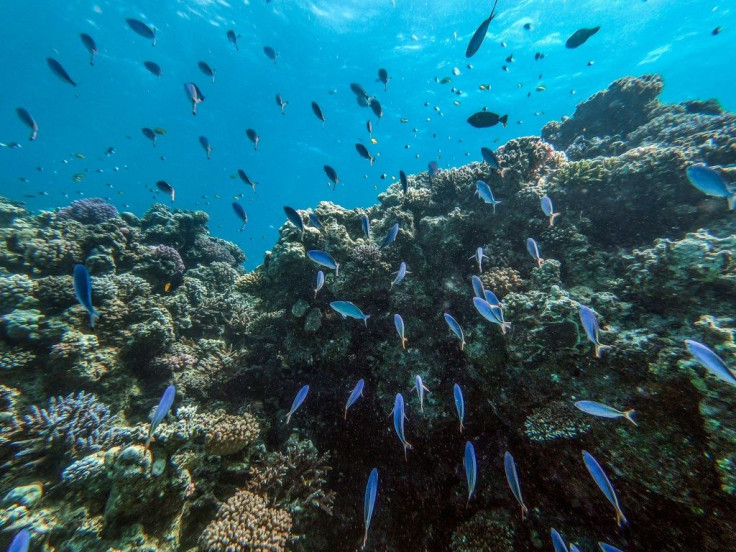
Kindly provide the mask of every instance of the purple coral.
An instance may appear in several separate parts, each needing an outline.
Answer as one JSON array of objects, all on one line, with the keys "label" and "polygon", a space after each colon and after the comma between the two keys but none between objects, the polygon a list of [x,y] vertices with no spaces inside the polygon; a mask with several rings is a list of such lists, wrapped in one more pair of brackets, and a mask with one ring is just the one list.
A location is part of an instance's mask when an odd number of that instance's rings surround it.
[{"label": "purple coral", "polygon": [[70,205],[59,210],[56,214],[57,220],[74,220],[84,224],[97,224],[118,216],[118,210],[112,205],[101,198],[87,198],[73,201]]},{"label": "purple coral", "polygon": [[180,253],[174,248],[166,245],[161,244],[154,247],[153,250],[154,256],[160,259],[173,262],[176,266],[176,270],[182,272],[185,270],[185,266],[182,260]]}]

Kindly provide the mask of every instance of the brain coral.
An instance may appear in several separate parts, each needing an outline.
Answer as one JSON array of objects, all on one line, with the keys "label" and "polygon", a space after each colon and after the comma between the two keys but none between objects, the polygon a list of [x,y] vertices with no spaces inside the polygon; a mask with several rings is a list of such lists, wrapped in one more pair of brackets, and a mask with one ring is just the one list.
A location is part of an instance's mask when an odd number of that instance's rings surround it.
[{"label": "brain coral", "polygon": [[56,214],[57,219],[62,220],[75,220],[84,224],[97,224],[118,216],[118,210],[102,198],[85,198],[73,202],[67,207],[60,209]]}]

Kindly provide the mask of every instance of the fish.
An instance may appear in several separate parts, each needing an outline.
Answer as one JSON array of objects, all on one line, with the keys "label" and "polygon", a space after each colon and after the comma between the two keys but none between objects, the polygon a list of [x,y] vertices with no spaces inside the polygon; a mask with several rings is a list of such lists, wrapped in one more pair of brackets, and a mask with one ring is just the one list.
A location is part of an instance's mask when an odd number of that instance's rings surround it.
[{"label": "fish", "polygon": [[570,552],[580,552],[579,548],[574,544],[571,543],[569,546],[569,548]]},{"label": "fish", "polygon": [[594,311],[585,305],[580,305],[579,316],[588,340],[594,344],[594,350],[596,358],[600,358],[603,351],[611,348],[611,345],[602,345],[599,341],[599,325]]},{"label": "fish", "polygon": [[406,349],[405,345],[408,340],[405,336],[405,327],[403,319],[400,314],[394,314],[394,321],[395,327],[400,338],[402,346],[402,349]]},{"label": "fish", "polygon": [[143,37],[152,40],[152,45],[156,47],[156,31],[144,23],[136,19],[131,18],[127,18],[126,22],[131,29],[138,34]]},{"label": "fish", "polygon": [[30,544],[31,536],[30,532],[26,529],[23,529],[17,533],[11,542],[6,552],[27,552]]},{"label": "fish", "polygon": [[513,54],[511,54],[506,58],[506,62],[508,63],[512,63],[516,60],[513,58]]},{"label": "fish", "polygon": [[365,492],[364,501],[364,524],[365,528],[363,541],[361,549],[364,549],[367,541],[368,533],[374,509],[377,491],[378,481],[378,473],[376,468],[373,468],[370,473]]},{"label": "fish", "polygon": [[495,0],[490,16],[480,24],[469,41],[465,54],[466,58],[471,58],[480,48],[487,33],[488,28],[495,15],[495,11],[498,0]]},{"label": "fish", "polygon": [[636,411],[633,408],[625,411],[620,411],[614,408],[599,402],[594,401],[582,400],[574,403],[577,408],[585,413],[604,418],[617,418],[624,417],[635,426],[639,424],[632,418]]},{"label": "fish", "polygon": [[92,303],[92,288],[90,275],[86,267],[81,264],[74,265],[73,284],[75,295],[80,304],[87,310],[90,316],[90,327],[94,329],[95,320],[99,318],[99,314],[95,309]]},{"label": "fish", "polygon": [[[309,259],[318,264],[327,268],[335,270],[335,276],[338,277],[339,265],[330,254],[324,251],[318,250],[310,250],[305,253]],[[293,224],[295,222],[290,219]]]},{"label": "fish", "polygon": [[376,142],[373,142],[372,133],[372,123],[369,119],[367,122],[366,120],[366,128],[369,134],[369,138],[371,139],[372,143],[374,143]]},{"label": "fish", "polygon": [[62,65],[58,61],[53,58],[48,57],[46,61],[49,67],[53,73],[63,81],[76,87],[77,86],[76,82],[72,79]]},{"label": "fish", "polygon": [[566,544],[558,532],[553,528],[550,532],[555,552],[568,552]]},{"label": "fish", "polygon": [[155,183],[159,190],[170,195],[171,202],[174,202],[175,198],[175,191],[174,187],[167,182],[162,180],[160,180]]},{"label": "fish", "polygon": [[260,140],[259,136],[255,130],[251,128],[247,129],[246,130],[246,134],[249,139],[254,145],[254,150],[258,149],[259,140]]},{"label": "fish", "polygon": [[412,448],[412,447],[405,438],[405,432],[404,423],[406,419],[404,399],[400,392],[396,394],[393,412],[393,418],[394,428],[404,449],[405,459],[407,459],[407,450]]},{"label": "fish", "polygon": [[278,106],[279,106],[281,110],[281,114],[284,115],[285,113],[285,108],[288,103],[287,101],[283,100],[281,94],[277,93],[275,97],[276,102]]},{"label": "fish", "polygon": [[417,392],[420,404],[420,412],[423,412],[424,393],[429,391],[427,387],[423,383],[422,379],[420,375],[415,375],[415,383],[414,388]]},{"label": "fish", "polygon": [[480,180],[476,182],[476,190],[475,194],[479,196],[486,204],[492,204],[493,214],[496,213],[495,209],[497,204],[501,203],[501,201],[495,199],[493,195],[492,191],[489,185],[484,182]]},{"label": "fish", "polygon": [[176,271],[169,279],[166,283],[164,287],[164,292],[168,293],[174,291],[184,283],[184,279],[182,271]]},{"label": "fish", "polygon": [[304,230],[305,228],[301,214],[296,210],[288,206],[284,206],[283,209],[288,219],[297,229],[300,233],[300,240],[303,239]]},{"label": "fish", "polygon": [[39,128],[37,123],[31,114],[23,107],[16,108],[16,113],[21,121],[32,130],[28,141],[34,141],[37,137]]},{"label": "fish", "polygon": [[598,542],[598,544],[602,552],[622,552],[624,551],[614,546],[602,542]]},{"label": "fish", "polygon": [[244,208],[241,204],[237,202],[233,202],[232,205],[233,210],[238,218],[242,221],[242,225],[239,231],[242,232],[245,228],[248,221],[248,218]]},{"label": "fish", "polygon": [[451,331],[460,339],[461,343],[461,352],[464,348],[465,344],[464,333],[461,327],[454,317],[448,313],[444,313],[444,318]]},{"label": "fish", "polygon": [[322,223],[319,219],[315,213],[310,212],[308,215],[309,222],[316,228],[321,231],[324,228]]},{"label": "fish", "polygon": [[286,416],[286,423],[288,426],[291,417],[304,401],[309,391],[309,385],[304,385],[298,392],[293,401],[290,409]]},{"label": "fish", "polygon": [[481,147],[481,153],[483,161],[487,164],[493,169],[497,170],[501,170],[500,164],[496,155],[490,148]]},{"label": "fish", "polygon": [[216,70],[212,69],[207,63],[203,61],[199,61],[198,63],[198,67],[202,73],[212,78],[212,83],[216,82],[215,81],[215,76]]},{"label": "fish", "polygon": [[484,253],[483,247],[478,247],[474,255],[473,255],[468,259],[475,259],[477,263],[479,269],[479,273],[482,273],[482,264],[483,258],[488,258]]},{"label": "fish", "polygon": [[264,53],[268,58],[274,62],[274,64],[275,64],[277,60],[278,54],[272,47],[268,46],[264,46],[263,49]]},{"label": "fish", "polygon": [[483,298],[488,302],[491,307],[496,308],[502,312],[503,306],[497,296],[490,290],[484,290]]},{"label": "fish", "polygon": [[477,479],[477,463],[475,450],[473,444],[469,441],[467,441],[465,447],[464,464],[468,486],[468,495],[466,504],[468,504],[475,490]]},{"label": "fish", "polygon": [[465,413],[465,405],[463,396],[462,391],[459,385],[455,382],[453,389],[454,400],[460,424],[460,432],[462,433],[464,427],[463,425]]},{"label": "fish", "polygon": [[727,184],[719,172],[702,164],[690,165],[686,170],[686,174],[689,181],[695,188],[709,196],[716,197],[725,197],[728,201],[728,208],[733,211],[736,207],[736,184]]},{"label": "fish", "polygon": [[149,427],[147,438],[145,444],[145,449],[148,449],[152,438],[155,431],[158,426],[167,416],[173,404],[176,393],[175,386],[172,384],[167,387],[163,394],[155,411]]},{"label": "fish", "polygon": [[511,324],[503,319],[502,310],[497,307],[490,304],[484,299],[477,297],[473,297],[473,303],[477,311],[485,318],[493,323],[498,324],[503,334],[505,334],[506,330],[511,327]]},{"label": "fish", "polygon": [[499,116],[498,114],[487,111],[481,111],[474,114],[467,119],[467,122],[472,126],[476,128],[487,128],[492,127],[500,123],[505,127],[508,121],[508,115]]},{"label": "fish", "polygon": [[582,454],[585,465],[593,479],[597,485],[615,509],[617,526],[622,527],[628,523],[620,506],[617,495],[605,472],[597,461],[591,454],[584,450]]},{"label": "fish", "polygon": [[356,96],[365,98],[366,100],[370,97],[365,90],[360,84],[356,83],[351,83],[349,86],[351,90]]},{"label": "fish", "polygon": [[405,262],[401,261],[399,269],[396,273],[396,277],[391,284],[391,289],[395,285],[401,282],[405,278],[406,274],[412,273],[407,270],[407,266]]},{"label": "fish", "polygon": [[363,144],[357,143],[356,142],[355,147],[355,148],[359,155],[365,159],[369,160],[370,164],[370,166],[373,166],[374,159]]},{"label": "fish", "polygon": [[257,183],[257,182],[251,180],[245,172],[244,170],[240,169],[238,169],[237,173],[240,179],[246,184],[250,186],[251,186],[252,190],[255,191]]},{"label": "fish", "polygon": [[565,44],[566,48],[570,49],[574,49],[580,46],[586,42],[586,41],[600,30],[600,25],[592,28],[583,28],[579,29],[572,34],[567,40]]},{"label": "fish", "polygon": [[383,114],[382,107],[378,100],[374,98],[372,98],[369,102],[369,106],[373,112],[376,117],[380,119],[380,117],[381,119]]},{"label": "fish", "polygon": [[344,415],[344,419],[346,419],[348,410],[358,399],[362,395],[365,383],[363,379],[359,379],[350,394],[346,403]]},{"label": "fish", "polygon": [[231,29],[229,30],[228,30],[226,34],[228,41],[232,43],[235,47],[237,52],[239,49],[237,42],[241,35],[236,35],[235,31]]},{"label": "fish", "polygon": [[545,56],[546,55],[540,52],[536,52],[534,56],[535,61],[540,61],[538,60],[544,59]]},{"label": "fish", "polygon": [[428,173],[430,180],[431,181],[432,181],[439,171],[436,161],[430,161],[428,164]]},{"label": "fish", "polygon": [[336,187],[339,183],[339,179],[336,170],[332,167],[328,165],[324,165],[323,168],[325,173],[329,179],[333,184],[333,190],[336,190]]},{"label": "fish", "polygon": [[317,274],[316,279],[316,287],[314,291],[314,298],[316,299],[318,291],[320,291],[323,286],[325,281],[325,277],[324,272],[320,270]]},{"label": "fish", "polygon": [[315,101],[312,101],[311,104],[312,110],[316,117],[321,120],[322,123],[324,127],[324,124],[326,119],[325,118],[321,108]]},{"label": "fish", "polygon": [[151,129],[147,127],[143,127],[141,130],[142,134],[147,138],[152,141],[153,148],[154,146],[155,148],[156,144],[157,134]]},{"label": "fish", "polygon": [[366,239],[370,239],[371,224],[370,223],[369,217],[366,215],[361,215],[361,225],[364,235]]},{"label": "fish", "polygon": [[480,298],[485,300],[485,292],[483,284],[481,280],[478,276],[474,275],[471,278],[473,288],[475,295]]},{"label": "fish", "polygon": [[330,307],[342,316],[343,320],[348,317],[363,320],[366,327],[367,327],[367,320],[370,316],[363,313],[360,308],[351,302],[347,301],[335,301],[330,303]]},{"label": "fish", "polygon": [[549,222],[550,226],[554,226],[554,219],[561,214],[558,212],[554,212],[553,204],[551,199],[546,195],[540,198],[541,209],[546,216],[549,217]]},{"label": "fish", "polygon": [[408,192],[408,180],[406,175],[404,171],[400,169],[399,173],[399,177],[402,190],[405,196]]},{"label": "fish", "polygon": [[722,27],[718,26],[711,31],[711,33],[714,37],[715,36],[719,35],[722,31]]},{"label": "fish", "polygon": [[386,247],[394,242],[398,234],[399,228],[399,223],[396,223],[390,228],[388,233],[383,240],[380,246],[380,248]]},{"label": "fish", "polygon": [[686,339],[684,342],[687,349],[697,362],[709,372],[723,381],[732,385],[736,385],[736,373],[727,367],[724,361],[712,350],[703,344],[693,340]]},{"label": "fish", "polygon": [[145,60],[144,65],[148,71],[159,78],[162,76],[162,70],[160,66],[156,63],[152,61],[146,61]]},{"label": "fish", "polygon": [[521,492],[518,476],[514,459],[512,455],[506,450],[504,458],[504,465],[507,482],[515,498],[521,507],[521,518],[523,522],[528,512],[528,510],[524,503]]},{"label": "fish", "polygon": [[205,136],[199,136],[199,141],[203,149],[205,150],[208,161],[211,157],[212,148],[208,140]]},{"label": "fish", "polygon": [[536,242],[533,238],[528,238],[526,241],[526,246],[528,251],[532,257],[537,263],[538,267],[542,268],[541,267],[543,260],[540,256],[538,246]]},{"label": "fish", "polygon": [[384,91],[388,90],[387,89],[388,84],[391,79],[392,78],[388,76],[387,70],[381,67],[378,71],[378,81],[384,84]]},{"label": "fish", "polygon": [[196,110],[199,103],[203,102],[205,98],[196,84],[192,82],[188,82],[184,84],[187,95],[192,103],[192,114],[196,116]]},{"label": "fish", "polygon": [[93,38],[88,34],[84,33],[80,33],[80,38],[83,44],[90,54],[90,60],[89,62],[91,66],[94,66],[94,59],[98,52],[96,44]]}]

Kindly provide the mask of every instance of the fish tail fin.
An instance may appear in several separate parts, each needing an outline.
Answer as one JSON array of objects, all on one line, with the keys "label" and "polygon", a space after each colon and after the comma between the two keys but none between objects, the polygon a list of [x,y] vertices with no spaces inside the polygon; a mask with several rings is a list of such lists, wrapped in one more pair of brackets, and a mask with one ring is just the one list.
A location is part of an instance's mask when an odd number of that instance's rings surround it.
[{"label": "fish tail fin", "polygon": [[523,522],[528,514],[528,509],[522,502],[521,507],[521,521]]},{"label": "fish tail fin", "polygon": [[339,270],[339,263],[336,263],[336,266],[335,271],[336,269],[335,276],[336,278],[340,275],[338,274]]},{"label": "fish tail fin", "polygon": [[94,330],[94,325],[96,320],[100,317],[99,313],[93,307],[90,312],[90,325]]},{"label": "fish tail fin", "polygon": [[555,213],[553,212],[550,216],[549,220],[550,224],[550,226],[554,226],[554,221],[559,215],[560,217],[560,213]]},{"label": "fish tail fin", "polygon": [[508,119],[508,115],[503,115],[503,116],[499,118],[499,120],[505,128],[507,125]]},{"label": "fish tail fin", "polygon": [[286,425],[288,425],[290,421],[291,413],[288,413],[286,417]]},{"label": "fish tail fin", "polygon": [[619,506],[617,506],[616,509],[616,521],[618,526],[621,527],[628,525],[628,521],[624,514]]},{"label": "fish tail fin", "polygon": [[632,409],[623,412],[625,418],[629,421],[635,426],[638,426],[637,422],[634,419],[634,415],[636,414],[636,410]]},{"label": "fish tail fin", "polygon": [[369,162],[371,167],[372,167],[374,162],[374,158],[372,157],[370,157],[370,161]]},{"label": "fish tail fin", "polygon": [[464,350],[465,342],[463,339],[461,342],[461,351],[463,351]]},{"label": "fish tail fin", "polygon": [[365,315],[363,319],[364,321],[364,323],[367,329],[367,323],[368,317],[369,319],[371,315]]},{"label": "fish tail fin", "polygon": [[544,259],[540,257],[537,257],[537,260],[538,268],[541,268],[542,262],[543,264]]},{"label": "fish tail fin", "polygon": [[347,410],[349,409],[345,408],[344,415],[344,420],[346,420],[347,416]]},{"label": "fish tail fin", "polygon": [[736,209],[736,193],[734,193],[729,197],[728,198],[728,206],[730,210],[732,210]]},{"label": "fish tail fin", "polygon": [[595,344],[595,354],[596,358],[602,358],[602,354],[603,352],[612,348],[612,346],[610,345]]}]

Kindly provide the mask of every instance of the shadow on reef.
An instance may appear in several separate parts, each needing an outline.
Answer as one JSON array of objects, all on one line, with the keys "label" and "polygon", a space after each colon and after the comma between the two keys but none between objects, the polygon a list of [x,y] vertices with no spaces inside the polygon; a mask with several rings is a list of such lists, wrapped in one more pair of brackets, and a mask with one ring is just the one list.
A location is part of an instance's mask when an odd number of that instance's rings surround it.
[{"label": "shadow on reef", "polygon": [[[684,169],[695,162],[727,167],[736,163],[736,118],[712,101],[660,104],[661,77],[623,78],[579,105],[573,117],[546,125],[541,136],[513,139],[496,151],[502,171],[484,163],[410,176],[406,194],[394,183],[371,208],[348,210],[324,201],[315,210],[325,228],[306,227],[303,238],[291,222],[282,226],[278,242],[255,272],[245,273],[238,247],[208,235],[206,214],[155,206],[140,219],[97,200],[82,200],[55,212],[32,216],[14,202],[0,203],[0,314],[2,318],[0,417],[3,547],[9,531],[27,526],[38,540],[57,550],[120,548],[131,550],[358,550],[363,532],[363,494],[370,469],[379,471],[378,499],[366,550],[528,551],[548,548],[551,526],[585,552],[602,540],[626,550],[726,550],[736,542],[736,419],[733,388],[703,374],[683,348],[685,337],[709,343],[730,365],[735,357],[733,306],[736,296],[736,224],[723,199],[706,197],[689,185]],[[479,272],[472,255],[481,246],[485,252],[481,282],[501,298],[510,328],[505,335],[478,315],[472,303],[471,276]],[[631,525],[617,530],[612,510],[580,460],[583,449],[597,456],[613,483]],[[94,330],[74,296],[70,274],[75,263],[84,263],[92,273],[93,301],[101,316]],[[157,430],[149,453],[144,448],[148,419],[163,389],[172,381],[178,390],[174,413]],[[638,425],[586,416],[572,405],[583,398],[638,411]],[[584,304],[595,310],[601,323],[601,342],[613,347],[597,359],[579,324],[578,310]],[[524,522],[502,472],[506,450],[514,454],[529,515]],[[327,250],[340,264],[339,278],[331,272],[315,297],[316,266],[304,254],[311,249]],[[403,392],[407,405],[407,460],[390,422],[395,393]],[[479,484],[469,504],[462,461],[465,441],[473,442],[478,455]],[[334,300],[353,301],[371,318],[366,322],[341,318],[329,306]],[[451,391],[456,382],[463,388],[467,411],[461,435]],[[309,383],[310,393],[287,427],[283,420],[298,389]],[[501,203],[493,209],[474,195],[478,179],[488,183]],[[344,418],[345,400],[358,378],[366,379],[365,393]],[[561,215],[552,226],[539,207],[542,195],[550,196]],[[443,312],[450,312],[465,330],[465,348],[444,323]],[[422,412],[411,387],[417,374],[429,389]],[[409,343],[404,351],[394,328],[393,313],[402,314]],[[533,236],[544,259],[538,267],[523,244]],[[401,227],[394,244],[377,246],[396,222]],[[391,284],[402,260],[411,271],[401,283]],[[371,219],[372,239],[361,232],[361,214]],[[185,275],[182,285],[166,288],[178,271]]]}]

